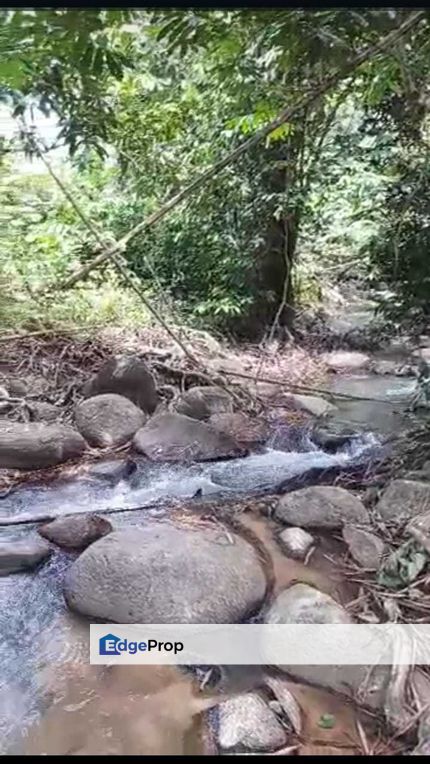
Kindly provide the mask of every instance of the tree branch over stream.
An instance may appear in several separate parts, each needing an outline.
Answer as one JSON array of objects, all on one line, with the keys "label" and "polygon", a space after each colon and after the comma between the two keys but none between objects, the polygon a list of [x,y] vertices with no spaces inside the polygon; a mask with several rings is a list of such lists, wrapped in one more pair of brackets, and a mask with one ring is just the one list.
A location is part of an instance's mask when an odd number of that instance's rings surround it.
[{"label": "tree branch over stream", "polygon": [[[90,262],[83,266],[74,274],[65,280],[50,286],[48,291],[70,288],[84,278],[97,267],[123,253],[131,240],[166,216],[169,212],[195,191],[205,185],[221,171],[281,126],[302,112],[304,108],[312,107],[321,97],[362,64],[371,59],[378,53],[391,47],[405,34],[420,22],[424,16],[423,11],[415,11],[409,15],[401,25],[376,43],[352,57],[342,69],[327,77],[308,92],[294,105],[288,106],[272,121],[259,130],[253,135],[198,176],[187,186],[178,193],[169,198],[161,207],[128,231],[122,238],[108,246],[104,246],[103,250]],[[94,236],[93,226],[89,225],[89,229]]]}]

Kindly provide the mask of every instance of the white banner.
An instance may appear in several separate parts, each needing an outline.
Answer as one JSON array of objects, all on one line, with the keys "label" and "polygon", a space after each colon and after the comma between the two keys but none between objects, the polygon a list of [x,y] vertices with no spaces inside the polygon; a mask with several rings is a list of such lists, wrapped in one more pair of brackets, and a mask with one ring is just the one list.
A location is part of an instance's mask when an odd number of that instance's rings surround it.
[{"label": "white banner", "polygon": [[291,624],[287,625],[235,624],[148,624],[90,624],[90,664],[103,664],[246,665],[403,665],[430,665],[430,625],[414,624]]}]

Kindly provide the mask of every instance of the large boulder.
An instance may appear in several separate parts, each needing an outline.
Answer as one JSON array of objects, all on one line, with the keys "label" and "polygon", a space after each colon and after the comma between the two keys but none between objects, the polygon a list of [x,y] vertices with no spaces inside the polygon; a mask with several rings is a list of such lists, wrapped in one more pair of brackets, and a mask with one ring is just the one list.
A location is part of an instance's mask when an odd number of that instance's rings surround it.
[{"label": "large boulder", "polygon": [[67,571],[65,582],[65,594],[68,605],[87,616],[122,623],[234,623],[242,620],[260,606],[266,594],[266,578],[255,549],[240,536],[225,532],[224,528],[181,526],[164,523],[154,523],[147,527],[113,532],[88,547]]},{"label": "large boulder", "polygon": [[280,498],[275,511],[276,519],[286,524],[306,528],[320,528],[333,529],[340,528],[346,523],[355,523],[359,524],[368,522],[368,516],[367,511],[361,501],[345,489],[331,486],[312,486],[288,493]]},{"label": "large boulder", "polygon": [[385,522],[399,525],[413,517],[430,511],[430,484],[426,482],[398,479],[392,481],[385,490],[376,508],[379,513]]},{"label": "large boulder", "polygon": [[47,543],[41,539],[36,538],[31,540],[19,541],[0,542],[0,576],[33,568],[51,555],[51,549]]},{"label": "large boulder", "polygon": [[270,432],[270,428],[265,420],[253,418],[242,412],[235,413],[222,413],[214,414],[208,419],[208,424],[217,430],[235,439],[241,445],[248,448],[264,443],[268,439]]},{"label": "large boulder", "polygon": [[216,459],[243,456],[244,450],[232,437],[217,430],[205,423],[177,413],[160,413],[149,420],[146,425],[137,431],[133,440],[133,444],[136,450],[154,461],[207,461]]},{"label": "large boulder", "polygon": [[86,398],[105,393],[113,393],[124,396],[129,399],[145,412],[152,414],[158,404],[158,398],[154,379],[144,362],[135,356],[124,356],[115,356],[104,364],[95,376],[84,385],[83,392]]},{"label": "large boulder", "polygon": [[22,423],[7,421],[1,421],[0,426],[0,468],[29,470],[49,467],[80,456],[86,448],[86,443],[81,434],[68,425],[39,423]]},{"label": "large boulder", "polygon": [[[323,687],[346,695],[354,700],[360,691],[363,703],[374,708],[380,707],[384,701],[387,683],[391,672],[391,666],[315,665],[291,665],[278,665],[279,669],[303,682]],[[328,595],[306,584],[296,584],[280,593],[266,613],[265,622],[269,624],[349,624],[353,622],[346,610]]]},{"label": "large boulder", "polygon": [[232,397],[223,388],[215,386],[196,386],[183,393],[176,401],[174,405],[175,410],[179,413],[198,420],[204,420],[209,418],[212,414],[229,413],[233,411]]},{"label": "large boulder", "polygon": [[144,424],[146,417],[142,410],[124,396],[113,394],[102,394],[87,399],[77,405],[75,411],[75,422],[78,429],[91,446],[102,448],[121,445],[129,441],[137,430]]},{"label": "large boulder", "polygon": [[38,530],[39,534],[45,538],[62,547],[74,549],[81,549],[85,548],[100,538],[106,535],[112,531],[112,526],[109,521],[97,515],[90,515],[70,516],[60,517],[42,526]]},{"label": "large boulder", "polygon": [[219,727],[218,736],[220,747],[225,750],[267,752],[276,750],[287,743],[287,731],[278,720],[273,712],[261,696],[256,693],[248,693],[239,695],[228,700],[219,706]]}]

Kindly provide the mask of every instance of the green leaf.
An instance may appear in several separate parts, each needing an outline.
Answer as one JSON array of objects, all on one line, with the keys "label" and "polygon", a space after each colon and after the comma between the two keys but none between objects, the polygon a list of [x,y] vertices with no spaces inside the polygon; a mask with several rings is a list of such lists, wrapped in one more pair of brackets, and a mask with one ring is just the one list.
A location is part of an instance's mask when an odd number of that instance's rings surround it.
[{"label": "green leaf", "polygon": [[334,716],[332,714],[326,713],[321,715],[320,720],[319,718],[318,726],[324,729],[332,729],[335,725],[336,721]]}]

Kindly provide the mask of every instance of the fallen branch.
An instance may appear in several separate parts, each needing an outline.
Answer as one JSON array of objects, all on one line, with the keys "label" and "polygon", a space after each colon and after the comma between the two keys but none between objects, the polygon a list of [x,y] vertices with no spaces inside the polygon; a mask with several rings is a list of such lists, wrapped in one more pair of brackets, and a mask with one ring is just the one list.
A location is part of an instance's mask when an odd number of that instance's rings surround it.
[{"label": "fallen branch", "polygon": [[[235,496],[231,498],[222,498],[222,518],[244,512],[252,503],[260,512],[262,507],[270,507],[276,498],[274,494],[261,496],[245,497]],[[61,512],[40,514],[24,513],[12,516],[0,516],[0,526],[10,526],[32,524],[37,524],[43,522],[49,522],[62,517],[79,516],[92,514],[92,510],[82,510],[82,512],[65,513]],[[205,499],[190,496],[188,508],[192,508],[195,517],[206,514],[220,517],[220,502],[209,498]],[[152,508],[160,507],[160,501],[140,507],[110,507],[93,512],[101,515],[148,510]],[[172,512],[180,512],[183,507],[183,502],[178,504],[178,500],[171,500],[168,505]]]},{"label": "fallen branch", "polygon": [[192,193],[214,178],[218,173],[299,113],[305,108],[309,108],[325,94],[359,66],[371,58],[377,53],[394,45],[400,38],[420,21],[424,15],[423,11],[416,11],[408,16],[401,25],[375,44],[367,48],[353,57],[341,70],[326,78],[310,92],[305,95],[294,105],[287,107],[272,121],[260,129],[256,133],[218,161],[201,174],[180,192],[170,198],[156,211],[136,225],[118,241],[106,248],[90,262],[82,267],[73,275],[64,281],[50,287],[50,291],[58,289],[67,289],[73,286],[101,264],[124,252],[129,242],[146,229],[154,225]]},{"label": "fallen branch", "polygon": [[[321,394],[329,397],[357,401],[364,401],[381,403],[392,406],[394,402],[388,400],[342,393],[323,388],[312,387],[283,380],[259,376],[257,383],[255,375],[239,372],[230,371],[220,369],[218,373],[230,377],[235,377],[247,379],[253,382],[256,386],[261,382],[284,388],[293,392],[302,393],[306,395]],[[161,362],[156,361],[152,365],[158,369],[174,375],[199,377],[202,381],[206,381],[211,378],[213,383],[220,384],[220,378],[201,373],[197,370],[189,370],[173,367]]]}]

